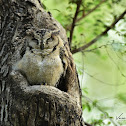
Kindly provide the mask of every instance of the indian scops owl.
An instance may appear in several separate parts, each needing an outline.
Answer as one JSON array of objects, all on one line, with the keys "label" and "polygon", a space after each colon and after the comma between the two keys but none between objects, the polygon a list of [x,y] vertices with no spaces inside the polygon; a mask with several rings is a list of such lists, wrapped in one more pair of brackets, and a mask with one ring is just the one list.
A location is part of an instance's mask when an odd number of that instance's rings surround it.
[{"label": "indian scops owl", "polygon": [[[31,85],[38,84],[44,84],[52,86],[57,86],[62,75],[64,75],[67,68],[67,55],[66,50],[65,50],[63,41],[60,37],[59,34],[59,30],[54,30],[42,29],[40,30],[35,32],[31,30],[27,30],[27,35],[29,35],[25,38],[27,38],[28,47],[27,45],[26,51],[21,60],[18,61],[13,67],[14,70],[18,70],[19,71],[24,75],[25,75],[28,81]],[[31,36],[33,37],[30,37]]]}]

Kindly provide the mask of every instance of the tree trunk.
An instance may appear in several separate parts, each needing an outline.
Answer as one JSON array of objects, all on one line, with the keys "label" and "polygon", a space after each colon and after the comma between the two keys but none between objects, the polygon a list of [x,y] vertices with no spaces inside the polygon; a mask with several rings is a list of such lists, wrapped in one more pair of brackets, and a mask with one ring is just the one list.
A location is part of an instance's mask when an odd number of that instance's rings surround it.
[{"label": "tree trunk", "polygon": [[[0,126],[85,126],[82,118],[81,97],[81,93],[75,66],[73,60],[72,55],[69,49],[68,43],[65,31],[62,27],[58,22],[54,20],[50,13],[46,13],[43,9],[39,1],[35,0],[0,0],[0,95],[1,93],[0,102]],[[17,71],[13,71],[12,68],[13,64],[20,60],[25,52],[27,45],[26,38],[26,30],[30,28],[37,29],[41,29],[43,28],[52,30],[56,29],[60,29],[60,38],[64,41],[69,57],[69,64],[67,69],[66,74],[62,82],[58,88],[50,86],[40,85],[30,85],[25,77],[21,73]],[[79,95],[79,102],[75,97],[76,94]]]}]

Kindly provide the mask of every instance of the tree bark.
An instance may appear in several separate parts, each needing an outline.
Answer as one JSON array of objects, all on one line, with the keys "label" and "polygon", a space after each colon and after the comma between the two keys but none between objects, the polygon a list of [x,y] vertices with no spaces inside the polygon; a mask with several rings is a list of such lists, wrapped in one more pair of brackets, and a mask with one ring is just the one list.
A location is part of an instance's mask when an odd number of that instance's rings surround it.
[{"label": "tree bark", "polygon": [[[55,20],[53,18],[50,14],[44,11],[39,1],[35,0],[0,0],[0,95],[1,93],[0,102],[0,126],[85,126],[82,118],[81,97],[81,93],[77,76],[76,71],[75,65],[73,61],[72,55],[69,49],[68,43],[65,31],[59,23]],[[62,91],[57,88],[49,86],[39,85],[29,85],[26,78],[18,71],[13,71],[12,68],[13,64],[17,62],[20,58],[21,59],[27,46],[27,43],[25,38],[27,29],[32,28],[37,29],[41,29],[43,28],[52,30],[56,29],[60,29],[60,36],[64,42],[69,55],[69,60],[70,64],[66,72],[66,76],[63,82],[69,90],[66,91],[62,90]],[[76,87],[80,96],[80,102],[78,103],[74,97],[74,87]]]}]

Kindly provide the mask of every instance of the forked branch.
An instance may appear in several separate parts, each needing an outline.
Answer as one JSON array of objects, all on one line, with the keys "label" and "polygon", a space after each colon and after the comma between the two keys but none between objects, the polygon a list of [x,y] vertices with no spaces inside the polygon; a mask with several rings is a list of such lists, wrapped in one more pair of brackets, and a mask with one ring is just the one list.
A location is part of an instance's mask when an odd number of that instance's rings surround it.
[{"label": "forked branch", "polygon": [[78,22],[83,19],[91,13],[95,11],[101,4],[107,1],[108,0],[102,0],[100,3],[93,8],[88,12],[87,13],[82,15],[81,17],[76,20],[76,22]]},{"label": "forked branch", "polygon": [[88,12],[87,11],[86,15],[84,11],[86,10],[82,10],[83,12],[82,16],[81,17],[77,19],[78,13],[79,15],[80,10],[79,10],[82,3],[82,0],[78,0],[80,1],[77,1],[76,5],[77,3],[77,6],[76,11],[73,19],[72,24],[69,25],[68,24],[67,29],[70,29],[70,41],[69,39],[70,47],[71,47],[72,40],[74,29],[76,25],[76,23],[83,19],[87,16],[93,12],[103,3],[107,1],[108,0],[103,0],[97,5]]},{"label": "forked branch", "polygon": [[72,51],[73,54],[81,51],[84,50],[95,43],[96,43],[98,39],[100,39],[103,35],[107,34],[108,31],[113,28],[118,21],[123,18],[126,13],[126,9],[112,24],[108,27],[99,35],[95,38],[86,44],[80,47],[73,50]]}]

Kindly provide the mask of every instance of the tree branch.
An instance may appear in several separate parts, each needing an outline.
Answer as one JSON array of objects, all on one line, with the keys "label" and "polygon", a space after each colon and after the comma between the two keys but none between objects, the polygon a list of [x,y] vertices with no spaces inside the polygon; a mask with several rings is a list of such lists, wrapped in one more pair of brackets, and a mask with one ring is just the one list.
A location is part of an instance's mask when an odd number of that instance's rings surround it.
[{"label": "tree branch", "polygon": [[95,38],[85,45],[83,45],[83,46],[73,50],[72,51],[73,54],[81,51],[84,50],[93,44],[97,42],[97,40],[101,38],[103,35],[107,34],[108,31],[113,28],[118,21],[123,18],[126,13],[126,9],[112,24],[108,27],[104,30],[106,31],[104,31],[99,35]]},{"label": "tree branch", "polygon": [[[81,17],[75,20],[77,21],[74,23],[78,22],[83,19],[94,11],[103,3],[107,1],[108,0],[102,0],[102,1],[88,12],[87,11],[86,15],[84,11],[86,10],[80,10],[83,11],[82,17]],[[71,28],[72,24],[70,24],[66,26],[66,29],[70,30],[69,29]],[[79,10],[79,12],[80,12],[80,11]]]},{"label": "tree branch", "polygon": [[78,22],[87,16],[94,11],[103,3],[107,1],[108,0],[102,0],[100,3],[93,8],[88,12],[87,13],[82,15],[81,17],[76,20],[76,22]]},{"label": "tree branch", "polygon": [[70,34],[69,44],[71,48],[71,44],[74,30],[77,17],[79,12],[80,6],[82,2],[82,0],[78,0],[76,4],[77,4],[76,12],[75,13],[71,27]]}]

